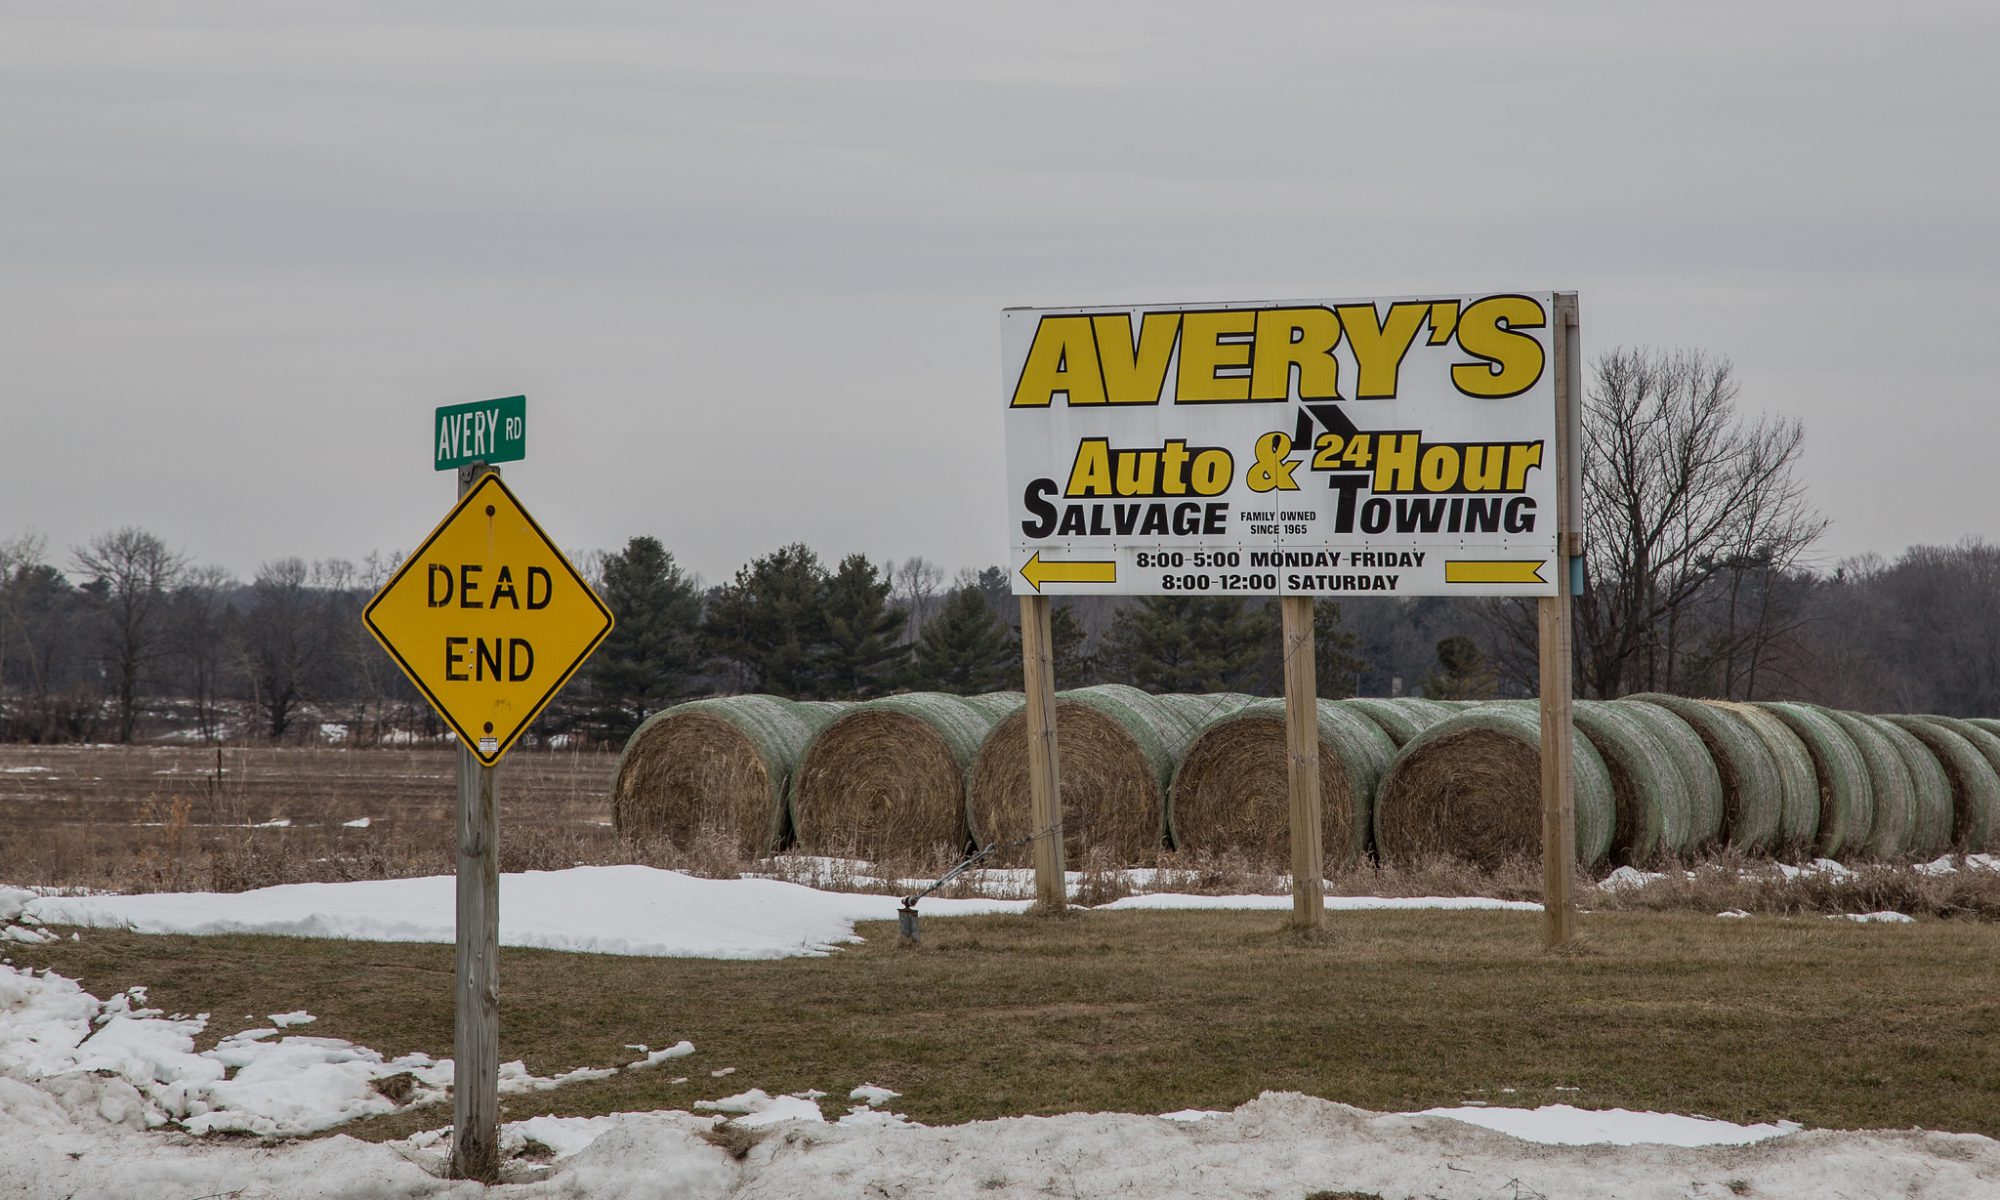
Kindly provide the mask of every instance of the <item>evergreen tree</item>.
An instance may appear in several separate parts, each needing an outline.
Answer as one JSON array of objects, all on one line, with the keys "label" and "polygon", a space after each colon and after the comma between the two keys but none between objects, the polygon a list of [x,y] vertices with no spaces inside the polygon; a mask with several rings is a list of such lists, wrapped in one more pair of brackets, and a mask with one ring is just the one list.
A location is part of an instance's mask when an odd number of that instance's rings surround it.
[{"label": "evergreen tree", "polygon": [[1206,692],[1235,690],[1245,685],[1275,638],[1270,608],[1249,608],[1240,597],[1203,597],[1167,595],[1148,597],[1118,612],[1106,637],[1105,655],[1115,673],[1134,685],[1153,692]]},{"label": "evergreen tree", "polygon": [[859,699],[879,695],[893,682],[908,654],[908,648],[896,642],[906,620],[903,609],[886,604],[892,582],[861,554],[850,554],[827,581],[824,593],[824,641],[817,650],[818,687],[822,694],[841,699]]},{"label": "evergreen tree", "polygon": [[1497,691],[1498,676],[1487,657],[1472,638],[1464,635],[1452,635],[1438,641],[1436,648],[1439,670],[1425,679],[1422,690],[1425,697],[1442,700],[1474,700],[1491,699]]},{"label": "evergreen tree", "polygon": [[1086,652],[1087,634],[1071,604],[1054,602],[1050,609],[1051,650],[1052,664],[1058,688],[1071,688],[1088,686],[1099,682],[1097,657]]},{"label": "evergreen tree", "polygon": [[585,667],[595,702],[594,718],[607,736],[619,741],[628,736],[646,717],[688,694],[697,655],[697,639],[702,603],[694,581],[688,577],[656,538],[641,536],[631,538],[623,551],[605,557],[602,574],[603,598],[617,621],[612,631]]},{"label": "evergreen tree", "polygon": [[1356,634],[1344,625],[1340,605],[1334,599],[1316,599],[1314,606],[1315,668],[1316,695],[1323,699],[1338,699],[1356,695],[1359,678],[1367,663],[1357,654],[1358,639]]},{"label": "evergreen tree", "polygon": [[716,591],[711,599],[703,629],[710,651],[735,670],[743,687],[792,698],[817,698],[820,694],[815,667],[816,652],[825,639],[826,571],[811,548],[795,543],[740,568],[731,582]]},{"label": "evergreen tree", "polygon": [[1002,690],[1018,683],[1018,647],[1004,625],[994,616],[982,590],[974,585],[953,591],[927,626],[917,644],[912,678],[917,687],[963,695]]}]

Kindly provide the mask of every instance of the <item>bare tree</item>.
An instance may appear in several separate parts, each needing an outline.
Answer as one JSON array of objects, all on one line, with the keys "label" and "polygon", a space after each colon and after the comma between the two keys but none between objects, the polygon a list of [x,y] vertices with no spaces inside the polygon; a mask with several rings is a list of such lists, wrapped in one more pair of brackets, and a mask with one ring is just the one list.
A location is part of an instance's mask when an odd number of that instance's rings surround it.
[{"label": "bare tree", "polygon": [[238,670],[271,740],[281,740],[290,728],[298,707],[320,675],[333,646],[333,625],[329,617],[329,590],[324,586],[328,578],[342,584],[353,574],[350,564],[336,563],[332,572],[295,557],[264,564],[251,585],[248,605],[239,624],[235,647]]},{"label": "bare tree", "polygon": [[186,556],[170,550],[158,536],[130,526],[100,536],[73,553],[76,566],[88,578],[85,588],[99,614],[104,658],[112,678],[119,742],[130,743],[135,732],[137,696],[145,674],[166,649],[166,612],[169,596],[185,570]]},{"label": "bare tree", "polygon": [[[1708,670],[1720,653],[1728,677],[1754,672],[1764,645],[1791,620],[1770,611],[1780,596],[1766,589],[1754,620],[1739,609],[1744,576],[1765,579],[1794,570],[1826,527],[1794,473],[1804,439],[1797,419],[1745,420],[1735,405],[1739,390],[1730,361],[1701,353],[1619,349],[1598,358],[1584,412],[1583,439],[1587,584],[1576,616],[1583,686],[1590,695],[1613,696],[1634,690],[1718,686]],[[1704,593],[1735,584],[1723,629],[1695,618]]]},{"label": "bare tree", "polygon": [[892,563],[888,570],[892,583],[891,601],[904,609],[907,615],[906,640],[914,642],[920,637],[924,627],[938,609],[945,573],[939,565],[919,555],[913,555],[898,566]]},{"label": "bare tree", "polygon": [[172,599],[169,638],[171,650],[178,662],[181,686],[191,691],[199,734],[204,741],[218,741],[222,734],[218,704],[231,612],[230,598],[239,585],[225,568],[213,564],[186,571]]}]

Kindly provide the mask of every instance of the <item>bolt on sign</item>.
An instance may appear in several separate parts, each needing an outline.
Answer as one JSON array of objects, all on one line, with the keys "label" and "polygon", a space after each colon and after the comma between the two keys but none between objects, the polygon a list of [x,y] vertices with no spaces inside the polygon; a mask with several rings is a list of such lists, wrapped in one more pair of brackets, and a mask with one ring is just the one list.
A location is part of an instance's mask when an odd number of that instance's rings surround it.
[{"label": "bolt on sign", "polygon": [[613,628],[613,615],[495,474],[482,476],[364,609],[364,624],[483,765],[494,766]]},{"label": "bolt on sign", "polygon": [[1002,383],[1015,591],[1064,594],[1439,595],[1554,596],[1558,584],[1555,341],[1561,335],[1551,292],[1445,294],[1405,298],[1004,310]]}]

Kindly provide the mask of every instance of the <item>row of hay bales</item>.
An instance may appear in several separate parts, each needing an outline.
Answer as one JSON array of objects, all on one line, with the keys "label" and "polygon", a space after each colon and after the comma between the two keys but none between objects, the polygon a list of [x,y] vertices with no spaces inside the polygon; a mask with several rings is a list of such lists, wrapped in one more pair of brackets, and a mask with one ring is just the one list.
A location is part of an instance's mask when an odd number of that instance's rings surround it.
[{"label": "row of hay bales", "polygon": [[[1646,863],[1725,846],[1746,854],[1894,859],[1987,847],[2000,832],[2000,722],[1846,713],[1799,703],[1740,704],[1646,695],[1576,705],[1573,772],[1580,860]],[[875,859],[933,858],[1030,835],[1025,711],[1019,692],[972,696],[916,693],[849,705],[743,696],[695,701],[656,714],[630,738],[614,780],[613,819],[620,832],[689,844],[706,831],[721,831],[748,857],[783,849]],[[1073,862],[1089,851],[1116,861],[1145,862],[1160,848],[1240,852],[1274,864],[1288,860],[1288,793],[1283,703],[1234,694],[1154,695],[1115,684],[1057,695],[1063,833]],[[1320,701],[1318,730],[1324,840],[1330,865],[1444,853],[1484,863],[1540,853],[1540,712],[1534,701],[1457,703],[1401,698]]]}]

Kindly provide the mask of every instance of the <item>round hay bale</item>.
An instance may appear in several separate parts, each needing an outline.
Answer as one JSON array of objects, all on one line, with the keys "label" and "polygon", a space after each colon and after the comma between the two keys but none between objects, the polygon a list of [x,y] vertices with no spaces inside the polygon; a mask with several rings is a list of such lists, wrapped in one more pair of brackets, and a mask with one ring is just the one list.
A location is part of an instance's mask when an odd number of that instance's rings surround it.
[{"label": "round hay bale", "polygon": [[1572,709],[1575,728],[1590,737],[1610,773],[1616,820],[1611,847],[1614,858],[1624,863],[1645,864],[1689,851],[1693,845],[1693,801],[1674,756],[1642,713],[1603,701],[1576,701]]},{"label": "round hay bale", "polygon": [[793,705],[799,717],[816,732],[823,728],[850,707],[852,702],[819,700],[803,701],[788,701]]},{"label": "round hay bale", "polygon": [[[1778,845],[1783,785],[1773,753],[1742,715],[1693,699],[1656,693],[1642,693],[1626,697],[1626,701],[1653,704],[1678,717],[1698,737],[1721,788],[1723,812],[1720,836],[1731,849],[1750,854],[1764,853]],[[1800,761],[1810,778],[1810,760],[1799,749]]]},{"label": "round hay bale", "polygon": [[[1098,847],[1120,861],[1137,862],[1165,847],[1165,797],[1175,763],[1167,746],[1184,744],[1193,734],[1192,724],[1176,707],[1134,688],[1115,684],[1057,693],[1056,714],[1061,822],[1069,861],[1081,862],[1085,848]],[[1010,842],[1032,834],[1027,772],[1027,727],[1025,707],[996,723],[979,750],[967,778],[967,813],[971,836],[978,845]],[[1025,861],[1026,847],[1009,852],[1006,862]]]},{"label": "round hay bale", "polygon": [[693,701],[666,709],[650,718],[627,740],[613,780],[612,814],[614,830],[625,836],[658,836],[685,850],[706,829],[729,832],[741,853],[755,857],[773,852],[788,835],[786,792],[798,762],[817,725],[832,713],[773,696],[746,695]]},{"label": "round hay bale", "polygon": [[1980,853],[1993,846],[2000,831],[2000,737],[1954,718],[1935,716],[1889,717],[1909,730],[1937,754],[1952,782],[1954,802],[1953,840],[1955,845],[1967,853]]},{"label": "round hay bale", "polygon": [[964,777],[994,721],[987,713],[958,697],[939,693],[911,693],[853,705],[817,733],[803,753],[789,796],[793,849],[805,852],[848,855],[874,861],[895,857],[927,858],[961,851],[966,844]]},{"label": "round hay bale", "polygon": [[1859,748],[1826,708],[1800,702],[1759,702],[1755,707],[1778,718],[1798,737],[1812,759],[1819,798],[1819,822],[1814,851],[1829,858],[1861,854],[1869,839],[1874,811],[1871,774]]},{"label": "round hay bale", "polygon": [[1772,851],[1789,859],[1810,853],[1818,837],[1821,801],[1814,761],[1806,745],[1781,718],[1752,704],[1708,699],[1699,703],[1739,719],[1763,744],[1776,768],[1778,821]]},{"label": "round hay bale", "polygon": [[1905,766],[1911,787],[1911,821],[1905,845],[1906,853],[1927,860],[1943,853],[1951,844],[1953,831],[1953,803],[1951,782],[1938,756],[1908,730],[1882,716],[1870,714],[1861,718],[1881,733],[1893,746]]},{"label": "round hay bale", "polygon": [[1828,714],[1854,742],[1866,766],[1872,800],[1872,814],[1869,832],[1860,850],[1868,858],[1885,861],[1903,858],[1909,852],[1916,807],[1913,783],[1901,754],[1881,731],[1860,714],[1828,708]]},{"label": "round hay bale", "polygon": [[1700,850],[1717,842],[1722,835],[1725,805],[1722,783],[1717,765],[1699,734],[1690,723],[1668,708],[1648,702],[1621,699],[1609,702],[1611,707],[1624,709],[1644,723],[1666,749],[1684,784],[1688,795],[1690,825],[1688,850]]},{"label": "round hay bale", "polygon": [[2000,719],[1988,718],[1960,718],[1963,720],[1986,732],[2000,737]]},{"label": "round hay bale", "polygon": [[[1243,851],[1262,864],[1288,864],[1291,851],[1289,772],[1285,702],[1265,698],[1210,722],[1196,734],[1171,780],[1167,811],[1170,844],[1181,850]],[[1374,723],[1333,701],[1323,700],[1317,704],[1319,780],[1324,857],[1331,868],[1349,865],[1367,856],[1372,840],[1371,820],[1376,788],[1396,755],[1394,743]]]},{"label": "round hay bale", "polygon": [[1376,698],[1355,697],[1337,701],[1343,706],[1366,717],[1377,724],[1399,749],[1425,730],[1459,711],[1443,703],[1416,697]]},{"label": "round hay bale", "polygon": [[996,723],[1026,705],[1024,694],[1018,691],[1001,691],[958,697],[965,703],[986,714]]},{"label": "round hay bale", "polygon": [[[1377,790],[1373,824],[1377,851],[1384,862],[1407,862],[1443,853],[1489,868],[1510,860],[1542,853],[1541,747],[1539,715],[1533,706],[1489,705],[1461,711],[1427,728],[1403,746]],[[1577,858],[1586,868],[1602,861],[1610,850],[1616,819],[1610,773],[1591,739],[1579,730],[1571,741]]]}]

